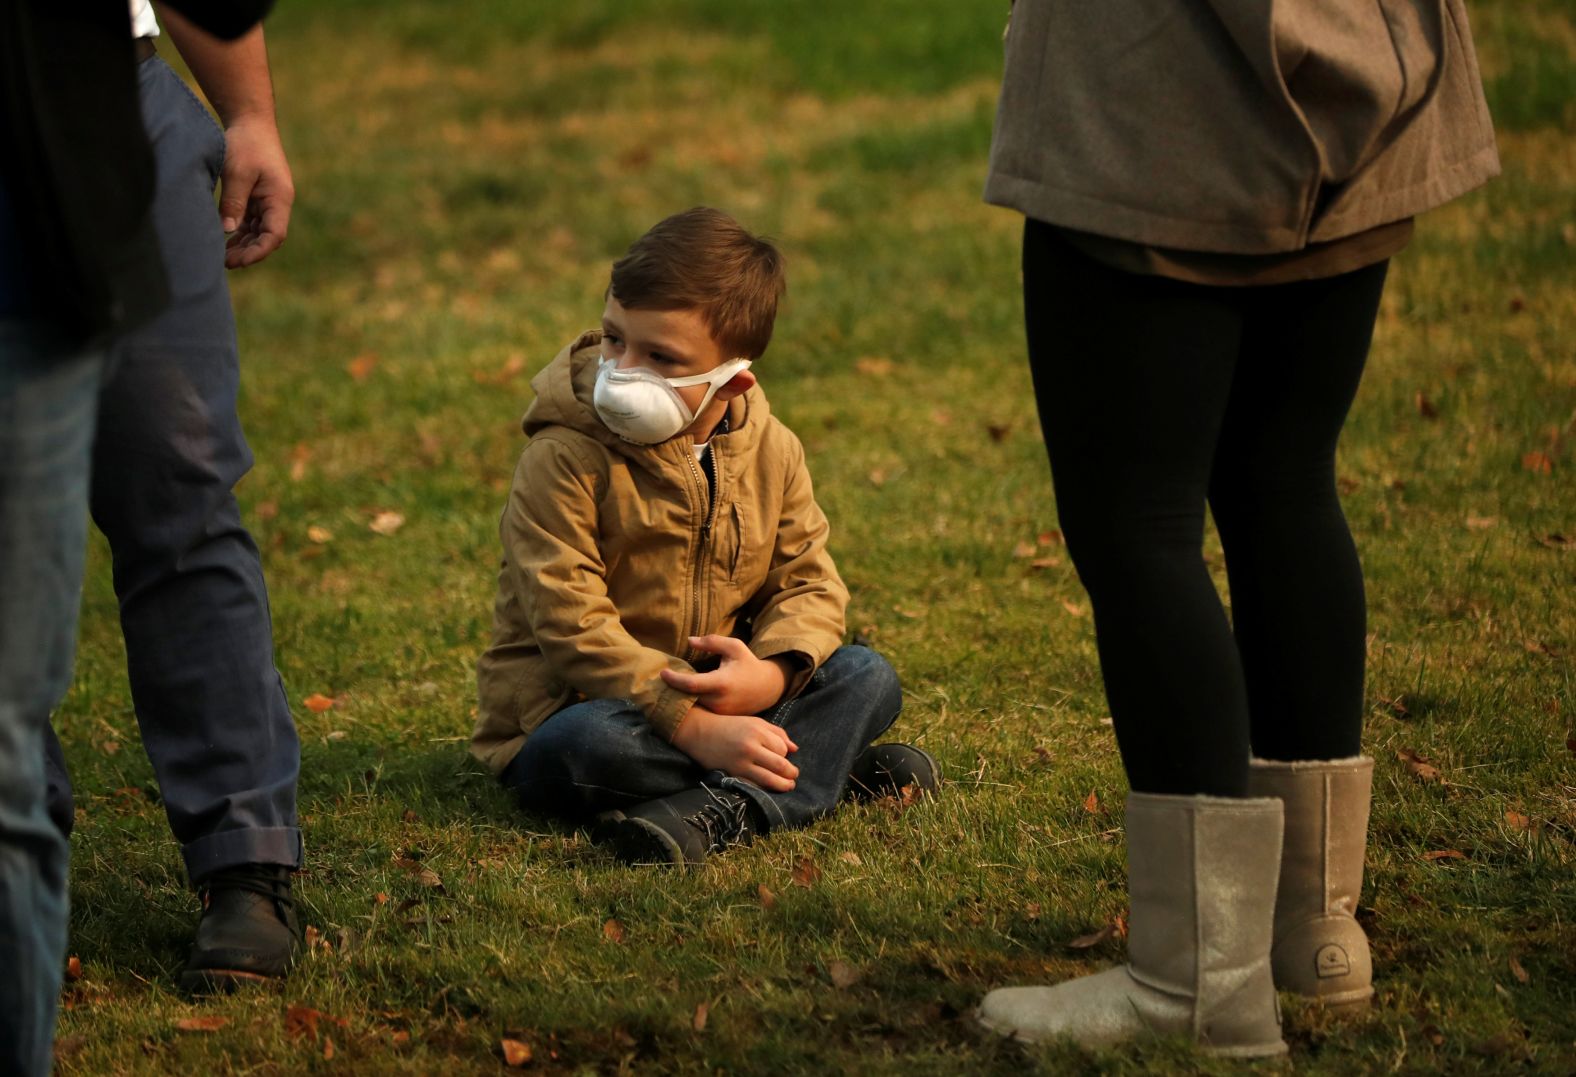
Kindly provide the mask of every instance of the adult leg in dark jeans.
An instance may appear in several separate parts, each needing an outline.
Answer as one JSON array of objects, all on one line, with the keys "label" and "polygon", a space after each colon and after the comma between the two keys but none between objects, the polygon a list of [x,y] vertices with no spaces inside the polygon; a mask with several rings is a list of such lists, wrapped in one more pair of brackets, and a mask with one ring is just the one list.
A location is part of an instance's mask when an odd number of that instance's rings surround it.
[{"label": "adult leg in dark jeans", "polygon": [[0,1074],[45,1075],[52,1067],[51,1047],[65,950],[67,919],[67,842],[46,811],[45,738],[49,713],[69,686],[84,557],[90,448],[104,359],[102,349],[84,349],[47,325],[0,317]]},{"label": "adult leg in dark jeans", "polygon": [[[231,968],[241,977],[281,974],[288,963],[293,925],[288,876],[302,856],[295,801],[300,746],[273,657],[271,620],[258,551],[241,521],[232,489],[253,463],[237,415],[238,349],[224,266],[224,240],[212,195],[224,155],[223,134],[165,62],[154,57],[138,67],[143,115],[157,163],[154,219],[174,298],[162,316],[117,342],[117,368],[101,404],[91,497],[92,516],[110,543],[134,705],[172,830],[180,844],[188,875],[204,892],[207,912],[185,985],[197,990]],[[237,931],[221,930],[222,920],[235,905]]]},{"label": "adult leg in dark jeans", "polygon": [[831,811],[841,799],[854,758],[894,721],[902,706],[897,676],[883,657],[868,648],[852,645],[839,648],[813,675],[804,692],[761,715],[786,730],[799,749],[790,758],[800,770],[794,791],[772,794],[748,782],[704,769],[656,733],[639,709],[621,700],[588,701],[559,711],[534,732],[502,774],[503,783],[517,791],[526,808],[579,819],[605,811],[628,808],[703,785],[742,794],[756,807],[761,825],[771,829],[802,826]]}]

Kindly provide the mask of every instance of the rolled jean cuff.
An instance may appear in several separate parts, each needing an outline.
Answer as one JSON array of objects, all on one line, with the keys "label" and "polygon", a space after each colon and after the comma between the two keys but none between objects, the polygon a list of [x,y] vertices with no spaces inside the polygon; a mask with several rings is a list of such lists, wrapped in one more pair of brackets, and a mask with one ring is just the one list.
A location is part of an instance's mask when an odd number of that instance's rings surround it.
[{"label": "rolled jean cuff", "polygon": [[303,862],[303,845],[300,829],[292,827],[274,828],[246,828],[223,831],[206,836],[184,846],[182,852],[188,876],[193,884],[217,871],[249,864],[279,865],[298,871]]},{"label": "rolled jean cuff", "polygon": [[772,795],[748,780],[725,775],[719,771],[710,775],[703,784],[714,785],[745,795],[759,808],[768,828],[774,829],[787,824],[787,820],[781,808]]}]

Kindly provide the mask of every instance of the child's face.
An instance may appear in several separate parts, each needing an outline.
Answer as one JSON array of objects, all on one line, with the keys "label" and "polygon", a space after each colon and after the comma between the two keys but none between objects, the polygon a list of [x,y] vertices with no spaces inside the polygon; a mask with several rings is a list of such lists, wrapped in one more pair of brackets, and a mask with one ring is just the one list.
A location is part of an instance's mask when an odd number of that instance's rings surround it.
[{"label": "child's face", "polygon": [[[628,309],[609,293],[602,318],[602,355],[622,369],[643,367],[664,378],[678,378],[707,373],[732,358],[712,336],[697,308],[668,310]],[[753,376],[743,371],[720,389],[704,413],[697,416],[689,431],[702,441],[720,419],[727,400],[747,390],[754,382]],[[692,412],[706,396],[706,384],[673,387]]]}]

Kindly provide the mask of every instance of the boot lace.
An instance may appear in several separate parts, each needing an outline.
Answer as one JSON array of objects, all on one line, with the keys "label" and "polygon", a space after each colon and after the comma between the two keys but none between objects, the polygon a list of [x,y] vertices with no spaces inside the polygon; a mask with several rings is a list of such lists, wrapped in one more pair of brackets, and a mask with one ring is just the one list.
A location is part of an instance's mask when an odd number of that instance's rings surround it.
[{"label": "boot lace", "polygon": [[711,799],[694,813],[684,819],[685,823],[698,829],[705,835],[710,851],[715,852],[742,841],[749,830],[749,803],[741,796],[719,796],[713,793]]},{"label": "boot lace", "polygon": [[282,868],[250,865],[218,870],[204,878],[199,886],[199,894],[205,909],[208,905],[215,890],[235,890],[253,893],[272,900],[283,916],[294,910],[295,902],[291,889],[288,871]]}]

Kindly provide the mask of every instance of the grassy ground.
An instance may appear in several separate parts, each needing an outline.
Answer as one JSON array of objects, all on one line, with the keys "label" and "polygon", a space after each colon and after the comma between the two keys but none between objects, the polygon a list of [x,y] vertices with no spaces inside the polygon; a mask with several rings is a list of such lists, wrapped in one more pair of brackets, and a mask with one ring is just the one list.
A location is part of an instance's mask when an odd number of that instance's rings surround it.
[{"label": "grassy ground", "polygon": [[[285,991],[192,1005],[174,987],[196,914],[136,731],[103,549],[92,553],[77,684],[57,718],[79,783],[71,948],[82,974],[67,987],[60,1029],[65,1072],[488,1072],[502,1067],[501,1038],[526,1043],[545,1072],[1229,1072],[1177,1043],[1155,1042],[1108,1054],[1024,1050],[977,1037],[964,1015],[990,985],[1076,976],[1122,958],[1119,941],[1069,948],[1124,907],[1120,771],[1106,724],[1085,598],[1061,550],[1038,539],[1056,525],[1024,367],[1016,268],[1017,217],[979,204],[1006,4],[741,3],[481,0],[445,5],[284,4],[270,30],[286,136],[301,193],[290,244],[271,264],[234,279],[245,360],[244,413],[259,461],[240,494],[266,558],[281,665],[304,741],[301,806],[309,863],[296,884],[315,943]],[[597,313],[608,261],[659,216],[705,201],[780,239],[790,259],[791,295],[760,373],[778,412],[804,436],[854,600],[851,622],[891,656],[908,686],[901,731],[939,756],[952,781],[936,805],[856,809],[679,876],[614,867],[578,833],[522,816],[466,758],[474,662],[489,628],[499,498],[518,450],[529,376]],[[1506,169],[1500,181],[1427,219],[1392,272],[1368,377],[1343,445],[1343,489],[1369,574],[1371,610],[1369,750],[1378,761],[1365,915],[1379,971],[1373,1011],[1341,1029],[1287,1000],[1291,1057],[1270,1072],[1576,1070],[1576,706],[1572,700],[1576,559],[1576,22],[1557,0],[1473,6]],[[1398,758],[1403,749],[1432,759],[1445,781],[1422,781]],[[406,518],[393,536],[368,529],[385,510]],[[324,713],[302,705],[315,692],[337,701]]]}]

